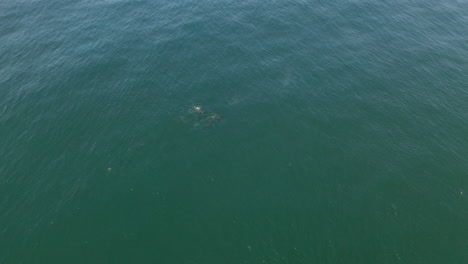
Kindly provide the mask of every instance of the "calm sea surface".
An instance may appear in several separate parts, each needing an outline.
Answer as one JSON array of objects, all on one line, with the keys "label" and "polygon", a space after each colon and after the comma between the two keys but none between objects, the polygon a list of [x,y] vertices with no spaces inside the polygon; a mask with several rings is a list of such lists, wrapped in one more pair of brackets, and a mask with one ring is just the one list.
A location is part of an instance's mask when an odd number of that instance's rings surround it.
[{"label": "calm sea surface", "polygon": [[468,264],[468,2],[464,0],[329,1],[315,0],[237,1],[219,0],[60,0],[1,0],[0,5],[0,263],[78,263],[245,264],[282,263],[407,264]]}]

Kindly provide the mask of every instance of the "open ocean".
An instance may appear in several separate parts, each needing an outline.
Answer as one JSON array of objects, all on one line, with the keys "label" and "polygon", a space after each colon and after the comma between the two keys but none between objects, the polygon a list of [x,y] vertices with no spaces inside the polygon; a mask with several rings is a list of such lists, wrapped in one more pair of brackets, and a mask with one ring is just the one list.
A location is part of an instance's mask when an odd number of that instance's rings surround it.
[{"label": "open ocean", "polygon": [[0,0],[0,264],[156,263],[161,264],[394,264],[468,264],[468,0],[323,1],[319,0],[230,0]]}]

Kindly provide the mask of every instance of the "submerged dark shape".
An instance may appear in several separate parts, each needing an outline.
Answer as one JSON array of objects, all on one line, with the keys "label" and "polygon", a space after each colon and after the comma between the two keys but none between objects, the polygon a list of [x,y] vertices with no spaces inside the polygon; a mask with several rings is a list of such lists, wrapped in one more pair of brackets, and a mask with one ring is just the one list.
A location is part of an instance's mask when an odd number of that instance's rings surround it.
[{"label": "submerged dark shape", "polygon": [[220,120],[221,120],[221,116],[220,116],[216,114],[213,114],[211,115],[205,119],[206,123],[211,126],[212,125]]},{"label": "submerged dark shape", "polygon": [[218,122],[220,119],[221,121],[221,116],[215,113],[208,111],[205,110],[205,109],[198,105],[197,105],[192,107],[193,108],[189,111],[192,115],[192,118],[194,122],[194,126],[197,127],[201,127],[212,126]]}]

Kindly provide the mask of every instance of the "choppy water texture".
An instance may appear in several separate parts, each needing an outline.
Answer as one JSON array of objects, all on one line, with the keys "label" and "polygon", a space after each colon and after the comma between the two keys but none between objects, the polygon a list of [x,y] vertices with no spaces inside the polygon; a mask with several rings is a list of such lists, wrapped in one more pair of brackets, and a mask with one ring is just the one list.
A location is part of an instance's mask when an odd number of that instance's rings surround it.
[{"label": "choppy water texture", "polygon": [[[3,0],[0,4],[0,263],[170,263],[185,264],[292,263],[438,263],[468,264],[468,2],[464,0],[318,1],[136,0],[95,1]],[[195,105],[203,108],[203,115],[195,110]]]}]

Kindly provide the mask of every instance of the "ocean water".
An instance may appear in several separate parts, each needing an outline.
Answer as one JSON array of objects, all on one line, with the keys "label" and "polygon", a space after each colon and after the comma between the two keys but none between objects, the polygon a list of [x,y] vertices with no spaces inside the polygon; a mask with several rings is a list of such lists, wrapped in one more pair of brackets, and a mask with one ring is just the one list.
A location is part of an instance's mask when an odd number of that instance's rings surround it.
[{"label": "ocean water", "polygon": [[416,263],[468,264],[468,2],[464,0],[329,1],[315,0],[230,1],[226,0],[75,0],[1,0],[0,5],[0,263],[160,263],[164,264],[337,263]]}]

